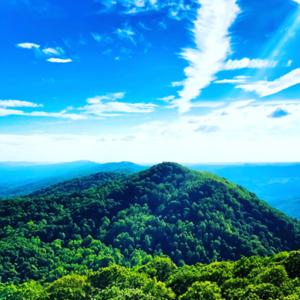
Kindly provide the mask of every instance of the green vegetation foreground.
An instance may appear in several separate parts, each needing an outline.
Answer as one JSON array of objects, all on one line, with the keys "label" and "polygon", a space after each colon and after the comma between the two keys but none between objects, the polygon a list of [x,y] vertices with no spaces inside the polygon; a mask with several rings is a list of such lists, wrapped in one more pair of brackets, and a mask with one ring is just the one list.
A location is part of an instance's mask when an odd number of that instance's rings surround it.
[{"label": "green vegetation foreground", "polygon": [[235,262],[228,261],[216,262],[207,265],[201,263],[191,266],[178,267],[167,257],[154,257],[144,264],[133,268],[128,268],[114,264],[101,268],[97,271],[84,274],[70,274],[62,277],[50,283],[42,284],[32,280],[18,285],[9,283],[0,285],[0,299],[7,300],[79,300],[83,299],[106,300],[169,300],[173,299],[186,300],[219,300],[223,299],[234,300],[265,300],[270,299],[295,300],[300,299],[300,251],[285,252],[269,257],[255,257],[243,258]]}]

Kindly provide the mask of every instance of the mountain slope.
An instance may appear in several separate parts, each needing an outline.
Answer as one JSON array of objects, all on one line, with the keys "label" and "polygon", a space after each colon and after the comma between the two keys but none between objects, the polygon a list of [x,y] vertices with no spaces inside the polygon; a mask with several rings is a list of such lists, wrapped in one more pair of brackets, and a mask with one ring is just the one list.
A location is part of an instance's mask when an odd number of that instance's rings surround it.
[{"label": "mountain slope", "polygon": [[[211,174],[192,172],[176,164],[164,163],[133,176],[123,184],[120,190],[112,192],[106,197],[121,201],[115,212],[120,211],[113,219],[108,232],[104,239],[108,243],[116,247],[128,249],[128,242],[134,248],[150,249],[152,251],[161,250],[177,262],[193,263],[197,261],[209,261],[220,258],[225,259],[235,259],[243,255],[259,254],[263,255],[279,251],[283,249],[294,249],[299,247],[299,223],[292,221],[280,213],[272,209],[266,204],[257,199],[255,195],[241,188]],[[126,230],[127,235],[121,234]],[[138,226],[138,233],[134,228]]]},{"label": "mountain slope", "polygon": [[300,207],[297,203],[297,199],[300,199],[300,163],[278,163],[276,164],[245,164],[209,165],[191,165],[190,168],[197,170],[205,170],[216,174],[245,187],[251,191],[255,192],[260,198],[268,202],[271,206],[281,210],[282,211],[291,216],[300,219]]},{"label": "mountain slope", "polygon": [[[57,187],[47,189],[22,198],[0,202],[0,237],[2,241],[0,249],[0,267],[7,273],[6,281],[11,275],[22,280],[30,278],[36,273],[35,268],[48,272],[50,267],[43,260],[43,253],[55,253],[57,258],[51,262],[51,268],[57,268],[56,272],[64,272],[56,265],[63,265],[68,272],[79,266],[93,268],[105,264],[103,253],[109,253],[107,263],[111,261],[126,264],[132,264],[148,254],[167,254],[178,264],[215,261],[217,259],[237,259],[242,256],[272,254],[284,250],[300,249],[300,224],[273,209],[246,190],[212,174],[192,171],[173,163],[163,163],[136,174],[118,178],[109,176],[103,180],[102,175],[92,185],[93,177],[86,177],[73,182],[59,185],[57,193]],[[24,272],[24,253],[35,253],[36,260],[32,259],[28,268],[30,272]],[[93,263],[79,251],[94,255]],[[75,262],[71,259],[70,252],[78,258]],[[102,244],[95,247],[96,240],[100,240]],[[14,265],[14,273],[7,269]],[[14,248],[9,246],[14,243]]]},{"label": "mountain slope", "polygon": [[28,194],[32,192],[51,185],[67,180],[100,172],[117,172],[129,174],[143,170],[145,167],[128,162],[121,162],[100,164],[98,163],[86,161],[76,161],[76,162],[53,164],[41,164],[19,163],[0,163],[0,197],[4,197]]}]

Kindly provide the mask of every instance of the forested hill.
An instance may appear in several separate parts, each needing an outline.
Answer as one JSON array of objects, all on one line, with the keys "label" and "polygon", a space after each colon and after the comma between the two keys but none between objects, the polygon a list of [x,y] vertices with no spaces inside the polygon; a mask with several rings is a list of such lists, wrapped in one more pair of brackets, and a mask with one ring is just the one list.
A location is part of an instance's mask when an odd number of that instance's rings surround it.
[{"label": "forested hill", "polygon": [[0,202],[0,272],[3,281],[22,281],[30,278],[52,280],[71,271],[81,272],[87,269],[96,269],[113,262],[125,265],[133,265],[146,259],[148,254],[167,254],[179,265],[218,260],[237,259],[243,256],[272,254],[284,250],[300,249],[300,223],[274,210],[251,193],[246,190],[212,174],[192,171],[174,163],[163,163],[136,174],[127,176],[101,173],[68,182],[35,193],[29,196]]}]

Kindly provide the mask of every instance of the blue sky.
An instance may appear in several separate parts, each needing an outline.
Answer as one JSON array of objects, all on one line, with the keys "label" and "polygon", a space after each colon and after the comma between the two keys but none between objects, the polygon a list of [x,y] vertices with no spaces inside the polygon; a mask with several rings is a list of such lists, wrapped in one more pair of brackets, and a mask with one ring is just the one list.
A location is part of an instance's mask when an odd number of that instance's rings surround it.
[{"label": "blue sky", "polygon": [[167,160],[182,162],[225,162],[300,161],[300,99],[300,58],[298,53],[300,42],[300,0],[168,0],[86,0],[82,1],[60,0],[7,0],[0,3],[0,34],[1,38],[0,59],[0,161],[45,161],[49,162],[78,160],[113,161],[127,160],[151,163]]}]

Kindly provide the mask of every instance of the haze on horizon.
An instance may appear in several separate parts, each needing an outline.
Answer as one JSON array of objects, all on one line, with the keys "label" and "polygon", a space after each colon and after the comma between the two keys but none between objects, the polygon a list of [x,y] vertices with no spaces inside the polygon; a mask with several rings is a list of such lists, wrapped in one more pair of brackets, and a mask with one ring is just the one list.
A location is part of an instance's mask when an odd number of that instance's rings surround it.
[{"label": "haze on horizon", "polygon": [[86,160],[101,162],[122,161],[132,161],[136,163],[156,163],[164,161],[175,161],[181,163],[295,162],[300,160],[300,59],[298,53],[300,41],[300,4],[298,0],[267,0],[263,1],[243,0],[175,0],[171,1],[155,0],[91,0],[71,2],[64,0],[9,0],[0,2],[0,34],[2,38],[2,46],[0,50],[0,161],[60,162]]}]

